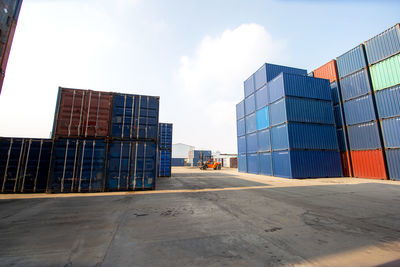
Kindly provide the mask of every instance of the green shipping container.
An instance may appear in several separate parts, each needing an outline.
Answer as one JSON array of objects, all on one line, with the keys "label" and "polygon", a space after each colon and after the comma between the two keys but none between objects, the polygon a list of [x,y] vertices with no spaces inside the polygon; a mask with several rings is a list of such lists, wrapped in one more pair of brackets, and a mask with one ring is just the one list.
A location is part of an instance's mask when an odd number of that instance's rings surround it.
[{"label": "green shipping container", "polygon": [[394,56],[380,62],[370,67],[371,77],[373,85],[373,90],[376,91],[395,86],[395,85],[400,84],[400,53]]}]

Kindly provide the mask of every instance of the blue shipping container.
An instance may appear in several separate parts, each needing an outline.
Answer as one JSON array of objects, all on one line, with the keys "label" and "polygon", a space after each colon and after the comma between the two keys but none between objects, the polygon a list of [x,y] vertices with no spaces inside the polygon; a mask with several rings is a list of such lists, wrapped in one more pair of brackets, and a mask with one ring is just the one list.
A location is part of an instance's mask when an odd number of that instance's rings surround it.
[{"label": "blue shipping container", "polygon": [[156,143],[151,141],[114,141],[109,144],[107,176],[107,190],[111,191],[147,189],[154,189],[156,180],[157,168],[157,150]]},{"label": "blue shipping container", "polygon": [[185,158],[172,158],[172,162],[171,165],[174,166],[185,166]]},{"label": "blue shipping container", "polygon": [[384,140],[385,148],[400,148],[400,117],[394,117],[396,118],[384,119],[382,121],[383,138]]},{"label": "blue shipping container", "polygon": [[245,172],[246,174],[247,170],[247,158],[246,154],[239,154],[238,157],[238,171],[241,172]]},{"label": "blue shipping container", "polygon": [[[246,149],[247,154],[250,153],[254,153],[258,152],[258,144],[257,133],[254,133],[246,135],[246,141],[247,151]],[[241,152],[242,151],[238,152],[241,153]]]},{"label": "blue shipping container", "polygon": [[252,153],[254,154],[247,154],[247,172],[250,173],[255,174],[259,174],[259,170],[258,155],[257,153]]},{"label": "blue shipping container", "polygon": [[340,80],[340,85],[342,96],[344,101],[364,95],[370,93],[371,91],[370,83],[368,75],[366,69],[363,69],[359,71],[344,78]]},{"label": "blue shipping container", "polygon": [[277,126],[271,128],[271,142],[273,151],[279,150],[296,149],[313,149],[334,150],[338,150],[338,146],[335,126],[333,125],[305,124],[307,123],[288,123]]},{"label": "blue shipping container", "polygon": [[158,136],[158,127],[159,105],[159,97],[136,95],[118,94],[114,94],[113,99],[111,127],[111,137],[118,139],[142,139],[157,140]]},{"label": "blue shipping container", "polygon": [[267,151],[271,151],[271,146],[270,133],[270,129],[266,129],[257,132],[258,144],[258,151],[261,152]]},{"label": "blue shipping container", "polygon": [[400,180],[400,149],[387,149],[386,152],[386,156],[389,174],[390,179],[393,180]]},{"label": "blue shipping container", "polygon": [[268,105],[269,104],[268,97],[268,92],[267,87],[266,85],[256,91],[255,95],[256,105],[256,109],[258,110]]},{"label": "blue shipping container", "polygon": [[283,72],[306,76],[307,75],[307,71],[303,69],[294,68],[285,66],[278,65],[267,63],[265,63],[256,71],[254,75],[255,87],[256,90],[260,88]]},{"label": "blue shipping container", "polygon": [[160,177],[170,177],[171,175],[171,151],[167,150],[159,150],[159,154],[158,175]]},{"label": "blue shipping container", "polygon": [[173,124],[169,123],[159,123],[159,131],[158,129],[159,135],[158,140],[159,148],[163,150],[171,150],[172,148],[172,138]]},{"label": "blue shipping container", "polygon": [[349,126],[347,127],[347,131],[348,135],[350,150],[372,150],[381,149],[382,147],[380,139],[378,127],[376,122],[370,122]]},{"label": "blue shipping container", "polygon": [[336,58],[339,77],[340,78],[355,72],[367,66],[365,59],[363,45],[361,44],[340,56]]},{"label": "blue shipping container", "polygon": [[335,105],[339,103],[340,102],[340,98],[338,82],[335,81],[330,84],[331,88],[332,98],[333,105]]},{"label": "blue shipping container", "polygon": [[345,135],[343,128],[339,128],[341,129],[337,129],[337,134],[339,150],[342,151],[346,151],[348,150],[347,145],[347,143]]},{"label": "blue shipping container", "polygon": [[271,125],[275,125],[290,121],[291,122],[307,122],[312,123],[331,124],[335,123],[332,109],[332,105],[330,101],[323,101],[319,100],[302,98],[292,97],[285,97],[280,100],[275,102],[269,106],[270,108],[270,121]]},{"label": "blue shipping container", "polygon": [[400,25],[396,23],[396,25],[388,29],[367,41],[365,43],[367,58],[369,64],[373,64],[378,62],[400,52]]},{"label": "blue shipping container", "polygon": [[347,101],[343,103],[344,113],[347,126],[348,125],[352,125],[372,121],[376,120],[376,118],[374,106],[372,97],[369,93],[369,95],[362,96],[358,98]]},{"label": "blue shipping container", "polygon": [[273,175],[272,164],[272,156],[271,152],[266,152],[262,153],[259,153],[259,173],[265,175]]},{"label": "blue shipping container", "polygon": [[237,120],[241,119],[242,117],[243,119],[245,115],[244,100],[243,100],[237,104],[236,107],[236,116]]},{"label": "blue shipping container", "polygon": [[269,125],[269,119],[268,106],[265,107],[257,111],[257,116],[256,114],[257,120],[257,130],[261,130],[267,128]]},{"label": "blue shipping container", "polygon": [[254,113],[247,116],[246,117],[246,133],[248,134],[256,131],[257,129],[257,120],[256,113]]},{"label": "blue shipping container", "polygon": [[298,75],[285,73],[282,73],[274,79],[269,82],[267,88],[268,88],[270,101],[272,103],[285,96],[291,96],[309,98],[331,101],[331,92],[329,80],[316,78],[305,76]]},{"label": "blue shipping container", "polygon": [[400,85],[398,85],[387,89],[381,90],[375,92],[375,96],[377,104],[377,107],[379,118],[388,118],[398,116],[400,116]]},{"label": "blue shipping container", "polygon": [[18,138],[0,138],[0,178],[1,192],[17,192],[18,177],[20,176],[20,167],[23,155],[24,139]]},{"label": "blue shipping container", "polygon": [[247,116],[252,113],[255,112],[256,109],[255,104],[255,95],[253,94],[249,96],[245,99],[245,115]]},{"label": "blue shipping container", "polygon": [[344,124],[343,121],[342,110],[341,105],[337,105],[333,107],[334,114],[336,127],[338,128],[342,128]]},{"label": "blue shipping container", "polygon": [[245,97],[247,97],[254,93],[255,89],[254,82],[254,75],[251,75],[244,83],[244,93]]},{"label": "blue shipping container", "polygon": [[244,118],[237,121],[237,136],[242,136],[246,134],[245,124],[245,120]]},{"label": "blue shipping container", "polygon": [[298,150],[292,151],[281,151],[272,153],[273,168],[274,176],[289,178],[307,178],[330,177],[341,177],[342,175],[341,161],[339,152],[335,151],[318,151],[308,150],[306,151]]}]

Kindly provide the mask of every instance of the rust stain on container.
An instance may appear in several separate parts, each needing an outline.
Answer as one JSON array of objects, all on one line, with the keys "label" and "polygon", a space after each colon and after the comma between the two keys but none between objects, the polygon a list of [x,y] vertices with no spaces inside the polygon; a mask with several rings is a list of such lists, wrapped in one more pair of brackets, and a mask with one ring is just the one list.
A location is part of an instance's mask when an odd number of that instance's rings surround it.
[{"label": "rust stain on container", "polygon": [[385,166],[384,159],[383,150],[361,150],[359,151],[351,151],[351,158],[354,176],[358,178],[363,178],[380,179],[387,180],[388,178]]},{"label": "rust stain on container", "polygon": [[314,77],[317,78],[329,79],[331,83],[338,80],[338,73],[337,69],[336,60],[332,60],[327,63],[323,65],[315,70],[314,71]]}]

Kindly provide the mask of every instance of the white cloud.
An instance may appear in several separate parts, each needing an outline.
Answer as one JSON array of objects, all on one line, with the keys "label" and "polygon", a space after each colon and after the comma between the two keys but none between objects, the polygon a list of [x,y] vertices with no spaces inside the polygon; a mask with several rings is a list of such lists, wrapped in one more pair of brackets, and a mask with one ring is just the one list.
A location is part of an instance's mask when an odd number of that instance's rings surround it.
[{"label": "white cloud", "polygon": [[[199,147],[205,147],[223,152],[236,152],[236,121],[235,104],[243,98],[243,81],[265,62],[283,63],[287,60],[284,53],[286,45],[285,41],[274,40],[264,27],[256,24],[244,24],[232,30],[228,29],[219,36],[215,37],[206,36],[198,46],[193,56],[182,56],[178,73],[178,78],[181,84],[183,94],[188,101],[186,109],[191,111],[183,115],[187,125],[187,134],[190,138],[182,140]],[[196,122],[193,118],[200,118]],[[197,124],[202,121],[201,125]]]}]

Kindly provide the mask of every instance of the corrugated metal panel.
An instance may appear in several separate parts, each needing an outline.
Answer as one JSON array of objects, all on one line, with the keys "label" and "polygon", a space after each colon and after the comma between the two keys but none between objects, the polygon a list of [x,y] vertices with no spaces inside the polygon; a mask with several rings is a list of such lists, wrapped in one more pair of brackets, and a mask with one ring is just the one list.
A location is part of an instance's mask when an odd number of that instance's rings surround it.
[{"label": "corrugated metal panel", "polygon": [[336,59],[337,63],[338,73],[340,78],[357,71],[367,66],[365,59],[363,48],[361,43],[361,45],[357,46],[349,51],[340,56]]},{"label": "corrugated metal panel", "polygon": [[185,166],[185,158],[172,158],[171,165],[174,166]]},{"label": "corrugated metal panel", "polygon": [[247,158],[246,154],[239,154],[238,157],[238,171],[241,172],[247,172]]},{"label": "corrugated metal panel", "polygon": [[386,180],[387,178],[384,161],[383,152],[382,150],[367,150],[365,151],[351,151],[351,157],[354,177],[363,178],[384,179]]},{"label": "corrugated metal panel", "polygon": [[328,177],[340,177],[342,174],[339,152],[333,151],[293,150],[295,151],[285,151],[273,152],[272,156],[274,176],[289,178],[305,178]]},{"label": "corrugated metal panel", "polygon": [[159,123],[159,128],[158,133],[159,131],[158,142],[159,148],[163,150],[171,150],[172,148],[172,136],[173,124],[169,123]]},{"label": "corrugated metal panel", "polygon": [[400,27],[398,23],[396,25],[388,29],[367,41],[365,43],[367,58],[369,64],[373,64],[377,62],[393,55],[400,52]]},{"label": "corrugated metal panel", "polygon": [[237,121],[237,136],[242,136],[246,134],[245,124],[245,120],[244,118]]},{"label": "corrugated metal panel", "polygon": [[246,117],[246,131],[247,135],[249,133],[255,132],[257,129],[257,122],[256,113],[254,113],[247,116]]},{"label": "corrugated metal panel", "polygon": [[244,82],[244,93],[245,97],[247,97],[254,93],[255,89],[254,80],[254,75],[252,75],[245,81]]},{"label": "corrugated metal panel", "polygon": [[289,143],[288,128],[287,124],[283,124],[278,126],[273,127],[270,129],[271,137],[271,144],[272,150],[283,150],[288,148],[289,147]]},{"label": "corrugated metal panel", "polygon": [[332,60],[313,71],[314,74],[313,77],[318,78],[326,79],[330,80],[331,83],[338,80],[338,77],[336,64],[336,60],[332,59],[334,60]]},{"label": "corrugated metal panel", "polygon": [[390,179],[393,180],[400,180],[400,149],[390,149],[386,150],[386,156],[389,174]]},{"label": "corrugated metal panel", "polygon": [[310,98],[316,99],[327,100],[331,101],[331,92],[330,85],[328,80],[286,73],[282,73],[270,82],[268,86],[270,101],[272,103],[281,98],[285,96],[290,96]]},{"label": "corrugated metal panel", "polygon": [[249,153],[254,153],[258,152],[258,142],[257,133],[251,133],[253,134],[246,135],[246,145],[247,149],[246,152]]},{"label": "corrugated metal panel", "polygon": [[262,108],[269,104],[268,97],[268,93],[267,86],[265,86],[256,91],[255,95],[256,107],[257,110]]},{"label": "corrugated metal panel", "polygon": [[159,105],[159,97],[136,95],[118,94],[114,94],[112,113],[111,131],[111,135],[113,138],[126,140],[137,139],[156,140],[158,137],[158,127]]},{"label": "corrugated metal panel", "polygon": [[400,53],[376,64],[370,67],[370,72],[374,91],[376,91],[391,87],[400,84]]},{"label": "corrugated metal panel", "polygon": [[269,117],[268,106],[265,107],[257,111],[257,116],[256,114],[257,120],[257,130],[261,130],[267,128],[269,125]]},{"label": "corrugated metal panel", "polygon": [[0,184],[2,193],[7,192],[17,192],[21,168],[23,161],[23,153],[25,140],[20,138],[0,138]]},{"label": "corrugated metal panel", "polygon": [[358,98],[347,101],[343,103],[345,119],[347,125],[352,125],[371,121],[376,120],[376,116],[372,97],[369,93],[369,95],[362,96]]},{"label": "corrugated metal panel", "polygon": [[258,151],[261,152],[267,151],[271,151],[271,144],[270,129],[264,129],[266,130],[259,131],[257,132],[258,142]]},{"label": "corrugated metal panel", "polygon": [[171,163],[172,165],[171,158],[171,151],[167,150],[159,150],[159,155],[158,172],[158,176],[161,177],[170,177],[171,175]]},{"label": "corrugated metal panel", "polygon": [[381,90],[375,92],[375,97],[376,99],[379,118],[387,118],[396,116],[400,116],[400,85],[393,87],[387,89]]},{"label": "corrugated metal panel", "polygon": [[344,177],[351,177],[351,167],[350,156],[348,151],[342,151],[344,152],[340,152],[341,157],[341,161],[343,174]]},{"label": "corrugated metal panel", "polygon": [[400,117],[394,117],[396,118],[384,119],[381,121],[383,134],[384,142],[386,148],[400,148]]},{"label": "corrugated metal panel", "polygon": [[249,96],[245,99],[245,114],[246,116],[254,112],[255,112],[256,109],[255,104],[255,96],[254,94]]},{"label": "corrugated metal panel", "polygon": [[267,75],[266,64],[263,64],[254,74],[255,85],[256,91],[259,87],[260,88],[266,84],[267,80]]},{"label": "corrugated metal panel", "polygon": [[272,126],[283,123],[288,121],[287,117],[286,106],[286,102],[284,98],[283,98],[279,100],[270,105],[270,122],[271,126]]},{"label": "corrugated metal panel", "polygon": [[242,118],[244,118],[245,115],[244,100],[243,100],[237,104],[236,107],[236,119],[238,120]]},{"label": "corrugated metal panel", "polygon": [[108,161],[107,190],[110,191],[148,189],[154,189],[157,171],[157,150],[156,143],[152,141],[114,141],[109,144]]},{"label": "corrugated metal panel", "polygon": [[247,154],[247,172],[250,173],[255,174],[259,174],[259,169],[258,154],[256,153],[252,154]]},{"label": "corrugated metal panel", "polygon": [[271,152],[266,152],[262,153],[259,153],[259,169],[260,169],[259,173],[265,175],[273,175],[272,164],[272,156]]},{"label": "corrugated metal panel", "polygon": [[342,128],[343,126],[343,121],[342,110],[341,105],[337,105],[333,107],[334,114],[336,127],[338,128]]},{"label": "corrugated metal panel", "polygon": [[351,150],[364,150],[381,149],[382,147],[379,135],[379,131],[378,129],[377,122],[370,122],[349,126],[347,128],[348,135],[349,141],[349,145]]},{"label": "corrugated metal panel", "polygon": [[340,80],[340,88],[342,94],[343,100],[344,101],[370,93],[371,91],[368,74],[367,73],[366,69],[363,69],[359,71]]},{"label": "corrugated metal panel", "polygon": [[332,100],[333,104],[335,105],[339,103],[340,101],[339,89],[338,82],[333,82],[329,85],[331,86]]},{"label": "corrugated metal panel", "polygon": [[337,134],[339,150],[342,151],[347,151],[347,142],[345,136],[344,131],[341,127],[340,129],[337,129]]}]

